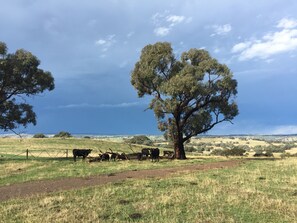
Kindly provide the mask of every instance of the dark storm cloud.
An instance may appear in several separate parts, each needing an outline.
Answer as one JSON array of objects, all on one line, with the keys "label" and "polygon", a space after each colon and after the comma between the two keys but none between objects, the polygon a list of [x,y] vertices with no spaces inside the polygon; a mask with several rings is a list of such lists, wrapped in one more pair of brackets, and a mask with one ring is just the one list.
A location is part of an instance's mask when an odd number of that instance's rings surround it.
[{"label": "dark storm cloud", "polygon": [[[209,51],[211,55],[230,67],[239,83],[237,100],[241,114],[236,118],[234,125],[225,125],[216,129],[213,133],[240,133],[292,131],[297,124],[294,114],[297,108],[294,102],[297,91],[293,84],[297,80],[295,61],[297,56],[296,43],[296,28],[293,23],[296,19],[297,2],[292,0],[239,1],[233,0],[222,1],[210,0],[195,1],[191,0],[182,1],[174,0],[157,1],[135,0],[86,1],[70,0],[51,0],[47,1],[29,0],[1,1],[0,14],[0,41],[6,42],[10,52],[23,48],[32,52],[41,60],[41,67],[52,72],[56,81],[56,90],[34,98],[32,102],[37,110],[38,124],[27,131],[41,130],[50,132],[67,126],[74,132],[88,131],[89,125],[89,132],[100,132],[104,129],[114,133],[129,131],[128,125],[136,120],[144,120],[144,126],[133,124],[133,132],[157,132],[156,124],[152,113],[142,113],[150,99],[138,99],[136,93],[130,83],[130,73],[144,46],[159,41],[170,41],[177,56],[191,48],[203,48]],[[118,118],[122,114],[126,114],[123,119]],[[101,125],[85,124],[97,122]],[[81,116],[83,121],[77,121]],[[274,49],[273,54],[268,50]]]}]

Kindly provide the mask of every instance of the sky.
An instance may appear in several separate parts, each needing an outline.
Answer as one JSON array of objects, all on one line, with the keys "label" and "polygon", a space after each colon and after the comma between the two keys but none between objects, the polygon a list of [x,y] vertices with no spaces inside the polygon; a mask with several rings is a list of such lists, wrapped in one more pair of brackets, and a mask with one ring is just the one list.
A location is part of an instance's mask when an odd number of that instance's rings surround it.
[{"label": "sky", "polygon": [[212,129],[208,134],[297,134],[297,0],[252,0],[248,1],[228,0],[221,1],[213,0],[110,0],[106,1],[100,0],[49,0],[45,1],[33,0],[0,0],[0,41],[6,42],[10,54],[21,48],[31,52],[41,60],[40,68],[51,72],[55,79],[55,90],[26,100],[32,104],[37,115],[37,125],[20,131],[31,134],[38,133],[56,133],[60,131],[67,131],[74,134],[162,134],[158,129],[153,112],[147,109],[150,98],[138,98],[136,91],[130,83],[131,72],[140,56],[141,49],[148,44],[167,41],[171,43],[177,58],[184,52],[192,48],[205,49],[220,62],[225,64],[232,70],[234,77],[238,82],[238,93],[236,99],[240,114],[230,123],[223,123]]}]

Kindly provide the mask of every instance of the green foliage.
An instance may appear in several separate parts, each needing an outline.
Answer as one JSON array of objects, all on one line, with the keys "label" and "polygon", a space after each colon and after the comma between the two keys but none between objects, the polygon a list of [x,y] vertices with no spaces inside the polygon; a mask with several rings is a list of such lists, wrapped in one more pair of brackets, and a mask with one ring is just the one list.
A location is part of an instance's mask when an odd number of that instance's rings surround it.
[{"label": "green foliage", "polygon": [[7,53],[6,43],[0,42],[0,115],[0,129],[6,131],[15,129],[20,126],[27,127],[28,124],[36,125],[36,115],[33,110],[33,107],[25,102],[24,98],[40,94],[46,90],[50,91],[54,89],[54,79],[50,73],[39,68],[40,62],[36,56],[26,50],[20,49],[11,54]]},{"label": "green foliage", "polygon": [[62,131],[54,135],[54,137],[67,138],[72,137],[72,135],[68,132]]},{"label": "green foliage", "polygon": [[33,138],[46,138],[46,136],[42,133],[38,133],[34,135]]},{"label": "green foliage", "polygon": [[148,45],[143,48],[141,54],[139,61],[136,63],[131,75],[131,83],[137,91],[139,98],[150,94],[153,98],[150,104],[149,108],[153,110],[158,121],[158,126],[161,131],[165,132],[165,137],[174,142],[175,149],[180,151],[179,155],[181,159],[185,158],[184,149],[183,144],[192,137],[208,131],[218,124],[225,121],[231,121],[238,113],[238,109],[234,99],[237,92],[237,83],[228,67],[224,64],[220,64],[217,60],[211,57],[207,51],[199,49],[191,49],[187,52],[182,53],[181,58],[178,60],[173,53],[170,43],[164,42],[159,42],[152,45]]},{"label": "green foliage", "polygon": [[267,157],[273,157],[273,155],[272,151],[266,150],[255,150],[254,158],[255,157],[259,156],[262,157],[260,156]]},{"label": "green foliage", "polygon": [[185,149],[185,151],[189,152],[193,152],[197,151],[195,147],[191,146],[186,146]]},{"label": "green foliage", "polygon": [[131,139],[127,139],[126,142],[132,144],[137,144],[146,145],[150,146],[153,145],[153,141],[148,138],[148,137],[144,135],[141,135],[137,136],[133,136]]},{"label": "green foliage", "polygon": [[211,152],[212,155],[225,156],[243,156],[246,151],[242,148],[238,147],[235,147],[231,149],[216,149]]}]

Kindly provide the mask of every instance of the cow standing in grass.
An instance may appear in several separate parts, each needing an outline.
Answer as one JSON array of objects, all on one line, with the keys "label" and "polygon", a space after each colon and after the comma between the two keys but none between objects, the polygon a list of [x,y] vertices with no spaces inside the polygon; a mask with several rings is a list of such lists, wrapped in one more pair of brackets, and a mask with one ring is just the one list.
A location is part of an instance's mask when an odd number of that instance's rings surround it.
[{"label": "cow standing in grass", "polygon": [[143,148],[141,152],[142,156],[148,157],[151,153],[151,148]]},{"label": "cow standing in grass", "polygon": [[90,149],[73,149],[73,155],[74,161],[76,161],[76,157],[83,157],[84,160],[89,154],[90,154],[92,150]]},{"label": "cow standing in grass", "polygon": [[160,150],[157,148],[152,148],[150,149],[151,153],[150,155],[151,155],[152,162],[155,161],[159,161]]},{"label": "cow standing in grass", "polygon": [[174,156],[174,152],[172,151],[167,150],[163,151],[163,156],[165,157],[166,156],[170,158],[172,158]]}]

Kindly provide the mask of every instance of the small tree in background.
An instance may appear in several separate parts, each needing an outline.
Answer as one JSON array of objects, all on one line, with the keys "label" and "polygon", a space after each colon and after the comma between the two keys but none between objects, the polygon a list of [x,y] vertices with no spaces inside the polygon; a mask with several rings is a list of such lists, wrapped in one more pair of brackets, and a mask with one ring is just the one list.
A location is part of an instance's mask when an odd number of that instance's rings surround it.
[{"label": "small tree in background", "polygon": [[132,144],[139,144],[146,145],[150,146],[153,145],[153,141],[146,136],[144,135],[137,135],[139,136],[134,136],[130,139],[127,139],[126,142]]},{"label": "small tree in background", "polygon": [[131,83],[137,91],[139,98],[149,94],[152,98],[149,108],[153,110],[158,121],[158,126],[161,131],[165,132],[165,137],[173,142],[176,159],[186,159],[184,143],[192,137],[208,131],[218,124],[226,121],[230,122],[238,113],[238,108],[234,100],[237,93],[237,82],[233,77],[232,73],[226,65],[220,63],[215,59],[211,57],[207,51],[199,49],[191,49],[187,52],[182,53],[180,60],[176,59],[170,44],[166,42],[159,42],[152,45],[148,45],[143,48],[141,54],[139,61],[136,63],[131,75]]},{"label": "small tree in background", "polygon": [[67,138],[72,137],[72,136],[69,132],[61,131],[60,132],[54,135],[54,137]]},{"label": "small tree in background", "polygon": [[46,136],[42,133],[36,133],[38,134],[34,134],[33,138],[46,138]]},{"label": "small tree in background", "polygon": [[11,54],[7,53],[7,48],[6,43],[0,42],[0,129],[6,131],[10,130],[13,131],[20,126],[27,127],[28,124],[36,125],[36,116],[31,105],[27,104],[25,98],[37,95],[47,90],[50,91],[54,89],[54,79],[50,73],[39,68],[40,62],[36,56],[26,50],[20,49]]}]

